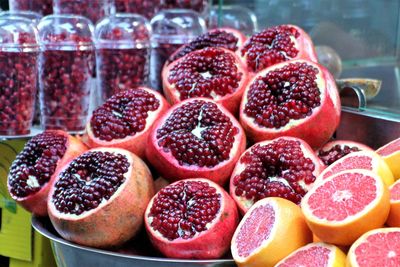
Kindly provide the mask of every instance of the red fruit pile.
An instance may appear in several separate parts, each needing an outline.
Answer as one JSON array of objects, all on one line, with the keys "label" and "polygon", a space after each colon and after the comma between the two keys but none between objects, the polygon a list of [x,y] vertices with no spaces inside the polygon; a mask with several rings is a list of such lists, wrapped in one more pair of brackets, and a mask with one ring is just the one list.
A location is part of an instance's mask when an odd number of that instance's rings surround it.
[{"label": "red fruit pile", "polygon": [[54,0],[55,12],[58,14],[74,14],[83,16],[89,18],[94,24],[102,18],[106,16],[110,11],[110,0],[93,0],[89,1],[79,0]]},{"label": "red fruit pile", "polygon": [[9,1],[10,5],[10,10],[21,11],[33,11],[43,15],[44,16],[49,15],[53,13],[53,0],[11,0],[13,1]]}]

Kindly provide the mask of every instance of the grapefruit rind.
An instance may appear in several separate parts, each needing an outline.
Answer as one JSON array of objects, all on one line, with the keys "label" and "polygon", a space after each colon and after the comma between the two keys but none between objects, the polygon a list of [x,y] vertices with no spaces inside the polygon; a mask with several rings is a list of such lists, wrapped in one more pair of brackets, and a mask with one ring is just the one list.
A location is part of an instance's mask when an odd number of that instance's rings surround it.
[{"label": "grapefruit rind", "polygon": [[394,140],[380,148],[376,151],[378,154],[382,156],[382,157],[390,168],[392,172],[394,177],[396,180],[400,178],[400,163],[399,165],[400,159],[400,138]]},{"label": "grapefruit rind", "polygon": [[400,180],[397,181],[397,182],[392,185],[389,189],[391,194],[390,205],[390,211],[389,216],[386,223],[388,226],[395,227],[400,227],[400,199],[396,198],[393,198],[393,194],[395,189],[397,193],[398,192],[400,191]]},{"label": "grapefruit rind", "polygon": [[[257,201],[244,216],[236,230],[231,242],[231,251],[236,264],[240,267],[250,266],[257,267],[272,266],[297,249],[311,242],[312,240],[312,234],[306,223],[299,207],[291,201],[281,198],[273,197],[270,197]],[[248,218],[252,215],[252,211],[261,206],[266,206],[268,205],[274,209],[276,220],[270,232],[268,239],[263,241],[260,247],[252,251],[249,256],[243,257],[239,256],[237,249],[236,242],[237,237]]]},{"label": "grapefruit rind", "polygon": [[[352,244],[354,245],[351,246],[347,255],[346,266],[357,267],[361,266],[357,263],[355,251],[361,244],[365,243],[367,238],[375,234],[383,233],[385,234],[393,232],[400,232],[400,228],[398,227],[391,227],[387,228],[382,228],[371,230],[365,233]],[[372,259],[372,255],[370,255],[371,257]]]},{"label": "grapefruit rind", "polygon": [[[338,160],[326,168],[316,179],[315,184],[316,184],[329,177],[330,176],[334,175],[339,172],[332,170],[340,165],[349,161],[353,158],[362,156],[371,158],[372,167],[372,171],[377,174],[381,177],[383,182],[388,186],[392,185],[395,181],[391,170],[387,164],[380,155],[373,151],[363,151],[353,152],[349,154]],[[355,168],[350,169],[362,169],[358,166]],[[339,171],[345,171],[345,168]],[[329,172],[333,172],[330,175]]]},{"label": "grapefruit rind", "polygon": [[[327,264],[323,266],[330,267],[336,267],[345,266],[346,260],[346,254],[340,249],[334,245],[329,244],[321,242],[316,242],[318,243],[312,243],[300,248],[293,252],[278,263],[275,267],[284,267],[289,265],[285,265],[285,261],[293,257],[299,252],[304,251],[316,246],[321,247],[328,249],[329,249],[329,258]],[[310,266],[315,265],[311,260],[310,265]]]},{"label": "grapefruit rind", "polygon": [[[307,193],[303,199],[301,205],[304,216],[308,225],[312,231],[321,241],[337,245],[341,245],[345,246],[350,245],[359,237],[367,231],[377,228],[382,227],[388,216],[390,208],[390,197],[389,190],[380,177],[371,171],[359,169],[354,169],[337,173],[318,184]],[[366,205],[362,211],[354,215],[348,216],[345,220],[339,221],[329,221],[325,219],[318,218],[313,214],[308,202],[309,198],[319,188],[330,182],[340,175],[349,173],[356,173],[371,177],[375,180],[375,184],[377,188],[376,192],[377,196],[373,201]]]}]

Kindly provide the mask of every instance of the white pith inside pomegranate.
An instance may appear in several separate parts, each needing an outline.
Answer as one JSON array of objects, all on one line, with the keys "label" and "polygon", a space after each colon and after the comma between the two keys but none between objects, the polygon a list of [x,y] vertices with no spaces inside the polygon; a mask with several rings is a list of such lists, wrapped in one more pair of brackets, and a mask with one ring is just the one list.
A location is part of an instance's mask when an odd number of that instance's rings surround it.
[{"label": "white pith inside pomegranate", "polygon": [[373,149],[363,144],[357,142],[346,140],[336,140],[327,143],[316,152],[318,156],[327,167],[336,161],[353,152],[364,151],[369,151],[374,152]]},{"label": "white pith inside pomegranate", "polygon": [[24,148],[17,156],[10,168],[8,179],[8,190],[12,198],[29,211],[40,216],[47,216],[47,199],[49,190],[53,183],[59,169],[68,161],[79,154],[87,150],[86,146],[77,139],[60,130],[55,131],[46,131],[37,135],[26,143]]},{"label": "white pith inside pomegranate", "polygon": [[148,88],[138,87],[140,88],[123,91],[113,96],[102,105],[95,110],[87,126],[87,136],[88,144],[91,148],[100,147],[115,147],[127,149],[140,157],[144,157],[144,152],[147,138],[152,125],[169,107],[169,105],[162,95]]},{"label": "white pith inside pomegranate", "polygon": [[319,148],[329,140],[338,126],[340,119],[341,105],[334,79],[324,67],[310,61],[296,60],[277,64],[257,74],[248,84],[244,93],[240,109],[240,120],[248,138],[254,142],[272,139],[283,135],[297,137],[304,140],[315,149]]},{"label": "white pith inside pomegranate", "polygon": [[154,193],[154,186],[150,171],[142,160],[127,150],[116,148],[99,148],[87,151],[74,159],[62,169],[50,193],[48,203],[49,216],[56,231],[65,239],[83,245],[94,247],[106,247],[119,246],[134,236],[140,229],[143,222],[143,216],[147,205]]},{"label": "white pith inside pomegranate", "polygon": [[192,52],[164,67],[162,75],[164,93],[167,99],[171,104],[175,104],[186,99],[197,97],[206,97],[212,99],[221,104],[234,114],[238,110],[241,98],[248,79],[248,74],[243,64],[237,55],[233,52],[224,48],[214,47],[210,47],[198,50]]},{"label": "white pith inside pomegranate", "polygon": [[145,215],[145,226],[151,241],[156,248],[166,256],[173,258],[211,259],[218,258],[225,254],[229,248],[232,236],[238,223],[238,212],[235,204],[227,192],[224,191],[221,187],[207,179],[196,178],[176,182],[162,189],[156,194],[147,207]]},{"label": "white pith inside pomegranate", "polygon": [[241,46],[243,45],[246,40],[244,34],[237,30],[230,28],[221,28],[217,29],[214,29],[204,34],[200,35],[193,40],[187,44],[178,49],[169,59],[167,64],[177,60],[194,51],[203,49],[207,47],[219,47],[224,48],[230,50],[234,52],[238,51]]},{"label": "white pith inside pomegranate", "polygon": [[225,108],[211,100],[204,98],[194,98],[182,102],[174,106],[159,119],[153,128],[150,134],[146,151],[146,156],[148,160],[164,178],[173,181],[189,178],[204,177],[222,185],[227,181],[240,155],[245,149],[246,142],[244,133],[239,123]]},{"label": "white pith inside pomegranate", "polygon": [[230,194],[236,202],[240,210],[243,214],[258,200],[268,197],[279,197],[287,199],[299,205],[302,198],[312,186],[317,176],[321,173],[324,168],[323,164],[307,143],[300,139],[291,137],[280,137],[273,140],[261,142],[254,145],[244,152],[237,163],[231,177],[230,184]]},{"label": "white pith inside pomegranate", "polygon": [[260,71],[275,64],[290,60],[299,59],[304,59],[317,62],[317,56],[311,39],[306,32],[297,26],[291,25],[280,25],[268,28],[250,37],[241,49],[241,55],[246,63],[249,70],[255,72]]}]

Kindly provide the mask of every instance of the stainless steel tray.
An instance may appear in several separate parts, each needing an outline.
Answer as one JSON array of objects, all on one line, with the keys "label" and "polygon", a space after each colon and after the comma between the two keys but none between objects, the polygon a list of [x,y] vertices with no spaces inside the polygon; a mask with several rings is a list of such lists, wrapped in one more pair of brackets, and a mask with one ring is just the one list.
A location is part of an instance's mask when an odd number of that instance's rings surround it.
[{"label": "stainless steel tray", "polygon": [[143,232],[125,246],[119,250],[124,252],[101,250],[77,245],[61,238],[53,228],[49,218],[45,217],[34,217],[32,219],[32,225],[35,230],[50,240],[56,262],[58,267],[121,267],[132,266],[145,267],[196,267],[200,266],[213,267],[221,266],[225,267],[236,266],[233,260],[228,255],[225,259],[213,260],[188,260],[170,259],[164,258],[155,252],[151,245],[147,240]]}]

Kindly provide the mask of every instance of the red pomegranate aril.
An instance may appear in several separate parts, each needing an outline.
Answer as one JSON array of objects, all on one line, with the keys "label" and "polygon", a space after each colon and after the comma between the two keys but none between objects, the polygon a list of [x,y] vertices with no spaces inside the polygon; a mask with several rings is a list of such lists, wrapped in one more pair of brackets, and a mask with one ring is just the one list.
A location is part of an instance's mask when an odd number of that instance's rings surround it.
[{"label": "red pomegranate aril", "polygon": [[98,54],[97,59],[97,65],[99,80],[99,85],[102,90],[102,98],[104,102],[113,95],[127,89],[132,89],[138,86],[146,85],[149,73],[149,64],[150,48],[144,48],[108,49],[106,48],[102,48],[97,51]]},{"label": "red pomegranate aril", "polygon": [[33,116],[35,105],[35,97],[37,90],[38,53],[39,52],[12,52],[0,51],[0,135],[17,135],[28,134],[32,125]]},{"label": "red pomegranate aril", "polygon": [[340,101],[337,89],[333,78],[327,70],[319,64],[304,60],[295,60],[278,64],[264,70],[256,75],[248,84],[245,90],[240,109],[240,119],[248,137],[254,142],[272,139],[283,135],[297,137],[303,139],[314,149],[318,149],[331,138],[339,123],[340,117]]},{"label": "red pomegranate aril", "polygon": [[27,142],[23,150],[17,156],[10,168],[8,179],[8,189],[11,196],[20,204],[29,211],[41,216],[47,215],[46,203],[48,192],[53,183],[56,176],[63,164],[87,149],[85,145],[73,137],[62,131],[46,131],[37,135]]},{"label": "red pomegranate aril", "polygon": [[139,88],[123,91],[111,97],[101,106],[95,110],[87,126],[87,138],[89,147],[117,147],[126,149],[140,157],[144,157],[144,153],[146,148],[146,142],[152,125],[156,119],[160,116],[170,107],[166,101],[160,94],[149,88],[139,87]]},{"label": "red pomegranate aril", "polygon": [[184,9],[190,9],[196,11],[200,13],[204,11],[208,8],[208,0],[161,0],[161,5],[160,9],[177,9],[175,8]]},{"label": "red pomegranate aril", "polygon": [[53,1],[51,0],[11,0],[10,2],[9,0],[10,6],[10,10],[15,11],[32,11],[37,12],[43,15],[44,16],[49,15],[53,13]]},{"label": "red pomegranate aril", "polygon": [[231,177],[231,195],[236,201],[243,214],[258,200],[268,197],[281,197],[289,200],[299,205],[302,198],[307,192],[323,169],[323,164],[308,145],[303,140],[290,137],[281,137],[276,139],[255,144],[244,153],[239,160]]},{"label": "red pomegranate aril", "polygon": [[294,59],[305,59],[317,62],[317,57],[310,37],[299,27],[292,25],[280,25],[278,26],[270,27],[250,37],[241,50],[241,55],[245,60],[249,69],[254,72],[260,71],[275,64]]},{"label": "red pomegranate aril", "polygon": [[202,98],[194,98],[183,102],[171,108],[157,123],[153,128],[148,141],[148,147],[146,151],[147,158],[163,177],[170,180],[177,180],[186,178],[201,177],[208,178],[220,184],[224,184],[230,173],[236,160],[244,149],[245,145],[245,138],[241,127],[232,115],[221,106],[213,101]]},{"label": "red pomegranate aril", "polygon": [[94,24],[102,18],[108,15],[110,11],[111,5],[111,0],[93,0],[89,1],[83,0],[54,0],[54,8],[56,14],[70,14],[81,15],[86,17],[91,20]]},{"label": "red pomegranate aril", "polygon": [[214,183],[206,179],[197,178],[179,181],[162,188],[151,201],[148,206],[145,215],[145,225],[151,241],[155,247],[167,257],[176,258],[212,259],[221,257],[228,249],[233,232],[238,223],[238,213],[234,202],[227,193],[220,187]]},{"label": "red pomegranate aril", "polygon": [[133,13],[142,15],[149,19],[151,19],[157,11],[159,9],[160,1],[161,0],[145,0],[147,1],[139,0],[115,0],[115,7],[117,12],[126,13]]}]

